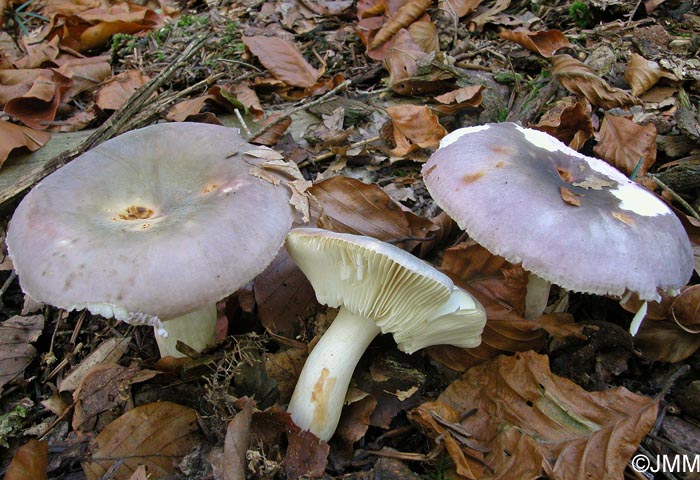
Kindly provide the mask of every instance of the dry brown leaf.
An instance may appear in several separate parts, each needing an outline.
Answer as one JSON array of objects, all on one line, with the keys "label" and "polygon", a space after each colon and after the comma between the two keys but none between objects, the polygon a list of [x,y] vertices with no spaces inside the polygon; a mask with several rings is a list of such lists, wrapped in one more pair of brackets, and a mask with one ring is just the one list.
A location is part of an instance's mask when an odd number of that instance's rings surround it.
[{"label": "dry brown leaf", "polygon": [[246,451],[248,451],[250,426],[253,412],[253,403],[249,398],[240,399],[243,404],[242,408],[228,424],[224,444],[223,480],[245,480],[246,476]]},{"label": "dry brown leaf", "polygon": [[265,328],[275,334],[291,338],[295,338],[295,329],[299,324],[299,318],[304,318],[316,304],[314,290],[306,277],[291,259],[284,248],[282,249],[270,265],[260,274],[256,277],[253,289],[260,319]]},{"label": "dry brown leaf", "polygon": [[4,476],[4,480],[43,480],[48,478],[47,472],[48,462],[48,442],[31,439],[17,450]]},{"label": "dry brown leaf", "polygon": [[280,138],[281,138],[292,123],[291,117],[285,117],[280,119],[281,114],[274,114],[267,118],[265,122],[260,127],[266,127],[269,123],[274,125],[261,134],[256,135],[249,141],[252,143],[269,146],[276,145]]},{"label": "dry brown leaf", "polygon": [[656,144],[656,129],[655,124],[639,125],[624,117],[619,117],[611,115],[605,115],[598,136],[598,143],[593,149],[595,153],[609,163],[630,176],[641,161],[641,165],[637,173],[639,177],[644,176],[655,162],[657,153]]},{"label": "dry brown leaf", "polygon": [[0,323],[0,392],[5,385],[23,374],[25,368],[29,365],[38,352],[31,344],[37,340],[43,331],[44,323],[44,315],[35,315],[26,317],[14,316]]},{"label": "dry brown leaf", "polygon": [[276,381],[281,403],[287,403],[291,397],[308,354],[306,350],[294,348],[266,355],[265,360],[265,369],[269,377]]},{"label": "dry brown leaf", "polygon": [[482,337],[482,343],[476,348],[466,349],[450,346],[429,347],[427,351],[432,358],[454,370],[463,371],[472,366],[477,365],[502,353],[508,353],[541,348],[544,344],[546,336],[538,323],[523,319],[527,273],[521,267],[512,265],[472,241],[445,250],[441,269],[447,274],[460,286],[476,297],[484,307],[487,313],[487,320]]},{"label": "dry brown leaf", "polygon": [[445,0],[444,2],[446,10],[451,13],[453,12],[457,18],[462,17],[472,12],[481,4],[483,0]]},{"label": "dry brown leaf", "polygon": [[384,59],[385,67],[389,73],[389,84],[392,89],[398,93],[404,94],[404,89],[396,89],[401,82],[415,75],[418,70],[418,62],[423,58],[427,57],[427,53],[422,50],[412,38],[408,30],[403,29],[397,32],[390,48],[388,48]]},{"label": "dry brown leaf", "polygon": [[587,100],[584,99],[578,100],[574,97],[565,97],[560,100],[549,110],[541,117],[538,123],[530,126],[530,128],[534,128],[545,132],[555,137],[575,150],[582,148],[586,141],[593,137],[593,128],[591,118],[591,107]]},{"label": "dry brown leaf", "polygon": [[196,413],[193,409],[169,402],[165,401],[143,405],[132,409],[107,426],[97,435],[92,443],[91,455],[81,464],[88,480],[99,480],[115,462],[124,461],[114,474],[117,478],[130,476],[139,465],[145,465],[155,478],[161,478],[173,472],[174,466],[186,454],[200,442],[200,436]]},{"label": "dry brown leaf", "polygon": [[482,478],[536,478],[545,474],[551,478],[621,478],[628,462],[643,438],[653,426],[657,415],[658,401],[635,394],[621,387],[601,392],[588,392],[569,380],[551,374],[548,356],[525,351],[511,356],[503,356],[471,369],[442,393],[437,400],[460,413],[474,412],[459,424],[474,436],[474,440],[487,446],[491,450],[483,458],[492,470],[486,469]]},{"label": "dry brown leaf", "polygon": [[312,87],[322,74],[312,67],[299,52],[295,46],[278,37],[255,36],[249,37],[243,36],[242,41],[247,47],[272,74],[276,78],[291,86],[306,88]]},{"label": "dry brown leaf", "polygon": [[313,202],[314,217],[318,219],[318,224],[324,228],[338,232],[365,235],[385,241],[396,241],[413,236],[406,214],[379,186],[365,184],[358,180],[341,176],[335,176],[314,185],[308,190],[319,203]]},{"label": "dry brown leaf", "polygon": [[652,361],[659,361],[671,363],[675,363],[683,361],[700,349],[700,335],[689,333],[672,320],[655,320],[646,318],[642,324],[639,331],[634,338],[635,347],[639,349],[646,358]]},{"label": "dry brown leaf", "polygon": [[675,81],[679,80],[674,74],[660,67],[658,63],[653,61],[647,60],[639,54],[633,53],[628,61],[627,68],[624,74],[625,79],[632,89],[632,94],[638,96],[642,94],[651,88],[662,78],[666,78]]},{"label": "dry brown leaf", "polygon": [[597,75],[590,67],[566,54],[552,56],[553,75],[559,82],[563,86],[572,93],[584,95],[590,103],[605,109],[628,106],[641,103],[638,98],[623,90],[611,86]]},{"label": "dry brown leaf", "polygon": [[500,37],[517,43],[529,50],[539,54],[546,58],[551,58],[558,50],[571,46],[568,40],[561,31],[553,29],[545,31],[538,31],[534,32],[524,28],[520,28],[513,30],[504,30],[499,33]]},{"label": "dry brown leaf", "polygon": [[102,363],[117,363],[128,347],[131,337],[111,337],[103,342],[65,376],[59,385],[59,391],[72,391],[78,388],[83,377],[91,369],[96,365]]},{"label": "dry brown leaf", "polygon": [[389,107],[385,110],[392,120],[394,140],[398,146],[390,152],[395,156],[404,157],[418,148],[433,148],[438,146],[440,141],[447,133],[443,126],[439,122],[438,118],[427,106],[405,104]]},{"label": "dry brown leaf", "polygon": [[75,405],[72,426],[74,431],[99,431],[102,426],[97,424],[98,420],[103,425],[113,420],[116,415],[131,404],[130,385],[151,379],[160,372],[149,370],[141,370],[135,365],[125,367],[112,363],[94,365],[81,379],[80,385],[73,394]]},{"label": "dry brown leaf", "polygon": [[44,69],[39,71],[38,75],[33,81],[28,91],[20,96],[13,98],[6,103],[4,108],[5,112],[30,127],[41,130],[46,129],[49,123],[53,120],[65,94],[71,85],[71,80],[55,70]]},{"label": "dry brown leaf", "polygon": [[434,109],[444,114],[452,114],[468,108],[475,108],[482,104],[482,91],[486,88],[482,85],[472,85],[456,89],[435,97],[435,100],[441,104],[434,107]]},{"label": "dry brown leaf", "polygon": [[37,68],[54,64],[59,54],[59,48],[58,46],[59,40],[58,36],[51,39],[52,40],[25,45],[26,55],[14,62],[13,66],[18,69],[28,69]]},{"label": "dry brown leaf", "polygon": [[115,76],[103,85],[98,91],[96,95],[96,105],[103,110],[116,110],[126,103],[131,96],[141,87],[151,79],[143,72],[136,70],[127,70]]},{"label": "dry brown leaf", "polygon": [[429,16],[425,15],[409,25],[408,31],[415,42],[424,52],[431,53],[436,53],[440,50],[439,45],[438,30],[436,25],[431,21]]},{"label": "dry brown leaf", "polygon": [[108,79],[112,74],[109,56],[94,56],[96,57],[74,58],[61,62],[60,67],[54,70],[70,80],[70,85],[68,89],[61,99],[62,103],[66,103],[79,94],[85,91],[93,88]]},{"label": "dry brown leaf", "polygon": [[432,0],[419,0],[405,3],[391,17],[387,18],[383,26],[377,32],[369,43],[369,50],[373,50],[378,48],[386,43],[390,39],[400,30],[406,28],[425,13],[426,9],[432,4]]},{"label": "dry brown leaf", "polygon": [[104,46],[115,33],[132,34],[153,29],[160,25],[163,20],[162,16],[150,9],[131,3],[121,3],[104,8],[99,7],[72,14],[58,13],[53,16],[50,24],[44,33],[44,38],[52,38],[57,35],[60,39],[60,45],[76,51],[85,51]]},{"label": "dry brown leaf", "polygon": [[25,147],[31,151],[36,151],[48,142],[51,137],[50,133],[42,131],[0,120],[0,167],[8,157],[11,151],[17,148]]},{"label": "dry brown leaf", "polygon": [[144,465],[140,465],[129,478],[129,480],[149,480],[149,476],[148,476],[146,468]]},{"label": "dry brown leaf", "polygon": [[511,0],[496,0],[492,6],[489,9],[470,19],[470,28],[473,26],[477,31],[481,31],[486,24],[492,22],[496,17],[499,13],[506,9],[510,6]]},{"label": "dry brown leaf", "polygon": [[693,285],[685,289],[676,297],[671,305],[670,313],[672,318],[678,325],[689,333],[695,335],[700,334],[700,285]]}]

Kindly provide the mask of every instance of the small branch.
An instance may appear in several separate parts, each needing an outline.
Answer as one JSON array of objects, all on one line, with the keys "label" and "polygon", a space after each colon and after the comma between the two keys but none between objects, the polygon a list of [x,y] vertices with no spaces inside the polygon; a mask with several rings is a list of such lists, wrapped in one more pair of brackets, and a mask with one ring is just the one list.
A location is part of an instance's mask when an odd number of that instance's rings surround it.
[{"label": "small branch", "polygon": [[298,112],[320,104],[328,100],[328,99],[339,91],[345,88],[351,84],[351,80],[346,80],[331,90],[315,100],[303,104],[290,110],[283,114],[273,122],[268,124],[255,133],[255,137],[261,136],[269,130],[276,124],[283,120],[292,116]]},{"label": "small branch", "polygon": [[661,188],[670,195],[693,216],[696,220],[700,221],[700,216],[696,210],[684,199],[661,180],[655,175],[651,174],[648,176],[653,179],[657,184]]}]

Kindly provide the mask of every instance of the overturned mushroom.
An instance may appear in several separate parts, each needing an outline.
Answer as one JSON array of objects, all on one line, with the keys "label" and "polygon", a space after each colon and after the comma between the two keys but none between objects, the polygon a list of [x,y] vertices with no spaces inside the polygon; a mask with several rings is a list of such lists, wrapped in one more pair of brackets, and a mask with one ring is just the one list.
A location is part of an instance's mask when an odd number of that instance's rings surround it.
[{"label": "overturned mushroom", "polygon": [[642,300],[659,300],[659,291],[676,292],[687,283],[692,273],[693,263],[689,239],[679,220],[661,200],[626,177],[604,161],[582,155],[545,133],[507,122],[460,129],[443,138],[440,147],[423,167],[424,182],[434,200],[474,239],[493,253],[521,265],[531,273],[526,302],[526,317],[538,317],[545,308],[551,282],[569,290],[603,295],[622,296],[627,292],[637,293]]},{"label": "overturned mushroom", "polygon": [[23,199],[11,219],[7,239],[8,250],[25,293],[36,300],[68,310],[87,309],[96,314],[128,322],[153,324],[164,335],[157,335],[161,355],[179,355],[175,347],[177,339],[198,350],[215,341],[216,302],[237,290],[264,269],[271,261],[282,244],[293,219],[289,189],[251,174],[250,169],[263,165],[274,151],[246,143],[233,128],[193,123],[158,124],[121,135],[102,144],[45,178]]},{"label": "overturned mushroom", "polygon": [[483,307],[467,293],[454,285],[449,278],[428,264],[397,247],[369,237],[337,233],[311,228],[296,228],[287,235],[286,247],[290,255],[311,282],[320,303],[340,308],[336,318],[310,354],[302,371],[288,408],[295,423],[303,429],[309,430],[323,440],[328,440],[335,431],[352,374],[361,356],[371,341],[380,333],[392,333],[401,351],[412,353],[429,345],[448,344],[464,347],[474,347],[479,345],[486,318]]}]

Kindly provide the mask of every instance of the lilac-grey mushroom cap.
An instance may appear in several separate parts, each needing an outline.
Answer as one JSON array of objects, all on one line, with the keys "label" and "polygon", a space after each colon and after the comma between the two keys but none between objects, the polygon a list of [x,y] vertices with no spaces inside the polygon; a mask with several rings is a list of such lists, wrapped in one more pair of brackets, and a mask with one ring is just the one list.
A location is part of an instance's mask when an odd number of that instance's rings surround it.
[{"label": "lilac-grey mushroom cap", "polygon": [[621,296],[628,291],[637,293],[642,300],[658,300],[660,291],[674,292],[686,284],[692,274],[693,260],[689,239],[681,223],[665,203],[602,160],[584,156],[543,132],[523,128],[511,122],[460,129],[444,137],[440,147],[423,167],[424,182],[436,203],[472,237],[484,247],[550,282],[574,291]]},{"label": "lilac-grey mushroom cap", "polygon": [[36,300],[69,310],[87,308],[96,313],[126,321],[152,315],[161,319],[174,318],[224,298],[252,279],[268,265],[281,246],[293,220],[289,189],[282,184],[276,185],[251,174],[251,167],[265,163],[260,147],[246,143],[234,128],[192,123],[157,124],[123,134],[96,147],[47,177],[28,193],[17,208],[10,222],[7,238],[8,250],[24,291]]}]

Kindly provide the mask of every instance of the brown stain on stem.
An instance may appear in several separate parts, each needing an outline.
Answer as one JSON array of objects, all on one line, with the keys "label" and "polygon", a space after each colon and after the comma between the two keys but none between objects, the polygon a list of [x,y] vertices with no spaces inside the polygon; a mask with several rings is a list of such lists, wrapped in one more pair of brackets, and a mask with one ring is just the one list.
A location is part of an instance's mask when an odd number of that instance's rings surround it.
[{"label": "brown stain on stem", "polygon": [[330,371],[327,368],[323,368],[319,377],[313,387],[311,394],[311,400],[314,405],[312,424],[316,426],[325,425],[327,422],[329,402],[330,395],[336,382],[336,377],[329,378]]}]

